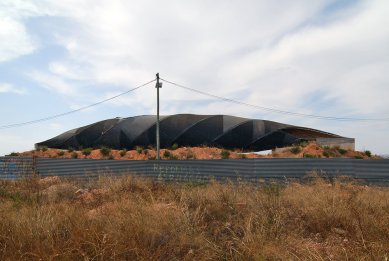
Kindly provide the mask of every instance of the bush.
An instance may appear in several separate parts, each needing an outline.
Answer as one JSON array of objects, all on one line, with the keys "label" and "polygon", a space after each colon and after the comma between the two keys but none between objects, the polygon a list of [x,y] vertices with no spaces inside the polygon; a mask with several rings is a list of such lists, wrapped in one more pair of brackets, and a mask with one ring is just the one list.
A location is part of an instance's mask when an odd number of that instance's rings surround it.
[{"label": "bush", "polygon": [[338,148],[338,152],[342,155],[346,154],[347,152],[347,150],[340,148]]},{"label": "bush", "polygon": [[90,155],[93,149],[91,148],[87,148],[82,151],[83,155],[87,156]]},{"label": "bush", "polygon": [[363,157],[358,155],[353,158],[357,159],[363,159]]},{"label": "bush", "polygon": [[58,152],[57,153],[58,156],[62,156],[66,153],[64,151],[60,151]]},{"label": "bush", "polygon": [[304,153],[303,157],[306,158],[317,158],[317,156],[312,154],[306,153]]},{"label": "bush", "polygon": [[370,157],[372,156],[371,151],[367,150],[365,152],[365,156],[366,154],[369,158]]},{"label": "bush", "polygon": [[147,155],[148,153],[148,149],[144,149],[143,151],[144,155]]},{"label": "bush", "polygon": [[221,158],[224,159],[228,159],[230,156],[230,152],[227,150],[222,150],[221,153]]},{"label": "bush", "polygon": [[106,157],[107,155],[108,157],[111,151],[111,149],[107,148],[103,147],[105,148],[101,148],[100,151],[101,155],[105,156]]},{"label": "bush", "polygon": [[73,152],[71,155],[71,157],[75,159],[78,158],[78,153],[77,152]]},{"label": "bush", "polygon": [[172,155],[171,154],[170,151],[166,150],[165,150],[163,154],[163,157],[168,158]]},{"label": "bush", "polygon": [[127,151],[128,150],[124,149],[120,151],[120,156],[123,157],[126,155]]},{"label": "bush", "polygon": [[143,152],[143,148],[139,146],[137,146],[136,149],[137,153],[140,154]]},{"label": "bush", "polygon": [[44,152],[48,150],[48,147],[46,146],[44,146],[40,149]]},{"label": "bush", "polygon": [[114,158],[115,157],[111,154],[109,154],[108,158],[109,160],[113,160]]},{"label": "bush", "polygon": [[323,155],[324,156],[328,158],[328,157],[333,156],[334,156],[334,152],[333,151],[329,146],[325,146],[324,148]]},{"label": "bush", "polygon": [[15,152],[13,152],[8,155],[6,156],[19,156],[19,154]]},{"label": "bush", "polygon": [[173,149],[171,150],[174,150],[178,149],[178,144],[176,143],[174,143],[171,148]]},{"label": "bush", "polygon": [[290,151],[294,154],[299,154],[301,151],[301,147],[299,146],[295,146],[291,148]]},{"label": "bush", "polygon": [[238,157],[242,159],[246,159],[247,158],[246,154],[241,153],[237,155],[239,156]]},{"label": "bush", "polygon": [[74,148],[70,148],[72,147],[68,148],[68,152],[70,153],[74,151]]}]

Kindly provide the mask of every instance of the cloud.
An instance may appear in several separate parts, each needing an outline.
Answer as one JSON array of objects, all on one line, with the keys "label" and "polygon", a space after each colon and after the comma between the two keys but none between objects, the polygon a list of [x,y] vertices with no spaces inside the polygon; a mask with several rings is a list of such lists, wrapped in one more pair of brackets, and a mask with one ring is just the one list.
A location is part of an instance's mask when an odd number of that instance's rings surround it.
[{"label": "cloud", "polygon": [[26,90],[22,88],[17,88],[12,85],[13,84],[4,83],[0,83],[0,93],[13,93],[21,95],[27,94],[27,90]]},{"label": "cloud", "polygon": [[46,9],[42,5],[33,3],[32,1],[14,0],[1,0],[0,5],[0,62],[8,61],[33,52],[38,48],[39,44],[36,39],[28,31],[26,27],[26,22],[29,18],[39,16],[44,14],[48,14]]},{"label": "cloud", "polygon": [[37,82],[43,87],[49,90],[57,93],[71,96],[77,94],[76,87],[68,83],[60,77],[51,74],[45,73],[38,71],[34,71],[27,74],[33,80]]}]

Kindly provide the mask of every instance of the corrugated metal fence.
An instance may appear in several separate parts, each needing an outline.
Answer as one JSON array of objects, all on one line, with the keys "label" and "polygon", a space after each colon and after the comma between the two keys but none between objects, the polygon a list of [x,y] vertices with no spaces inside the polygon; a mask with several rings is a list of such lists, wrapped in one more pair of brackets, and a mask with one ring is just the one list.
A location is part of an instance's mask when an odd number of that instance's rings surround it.
[{"label": "corrugated metal fence", "polygon": [[133,174],[165,181],[207,181],[211,179],[222,180],[238,180],[252,181],[265,180],[285,180],[300,179],[310,172],[315,171],[327,177],[341,176],[347,176],[370,183],[389,185],[389,160],[330,159],[313,159],[309,158],[293,159],[282,158],[266,159],[241,159],[219,160],[177,160],[147,161],[113,160],[69,159],[40,158],[16,157],[0,157],[0,179],[15,179],[35,173],[43,177],[52,176],[72,177],[80,179],[93,178],[103,175],[120,175]]}]

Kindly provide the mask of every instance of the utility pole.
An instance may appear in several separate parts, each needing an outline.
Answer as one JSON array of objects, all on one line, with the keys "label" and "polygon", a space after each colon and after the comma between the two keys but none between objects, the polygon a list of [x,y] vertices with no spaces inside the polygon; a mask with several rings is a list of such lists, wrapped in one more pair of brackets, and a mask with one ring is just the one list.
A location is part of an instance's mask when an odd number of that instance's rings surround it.
[{"label": "utility pole", "polygon": [[160,139],[159,122],[159,89],[162,88],[162,83],[160,83],[159,73],[157,73],[156,76],[156,80],[157,80],[156,84],[157,92],[157,114],[156,131],[156,144],[157,148],[156,157],[157,160],[160,160]]}]

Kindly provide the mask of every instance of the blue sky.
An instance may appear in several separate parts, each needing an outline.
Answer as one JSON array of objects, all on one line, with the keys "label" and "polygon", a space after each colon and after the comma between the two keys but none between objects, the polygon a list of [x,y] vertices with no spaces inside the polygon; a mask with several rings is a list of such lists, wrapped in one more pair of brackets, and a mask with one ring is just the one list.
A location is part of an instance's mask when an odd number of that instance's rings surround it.
[{"label": "blue sky", "polygon": [[[157,71],[164,78],[194,88],[256,105],[303,113],[340,117],[375,118],[389,118],[389,69],[389,2],[384,0],[356,1],[346,0],[342,1],[320,0],[272,1],[268,0],[214,1],[136,1],[114,0],[109,1],[81,0],[51,1],[47,0],[0,0],[0,82],[1,126],[38,119],[72,110],[112,96],[153,79]],[[277,121],[319,129],[356,138],[357,149],[367,149],[379,154],[388,153],[389,121],[359,122],[327,121],[276,114],[218,101],[164,84],[161,93],[161,114],[182,113],[225,114]],[[125,117],[143,114],[155,114],[155,88],[150,85],[120,98],[81,112],[60,118],[27,126],[0,130],[0,156],[15,151],[32,150],[35,143],[48,139],[70,129],[113,117]]]}]

